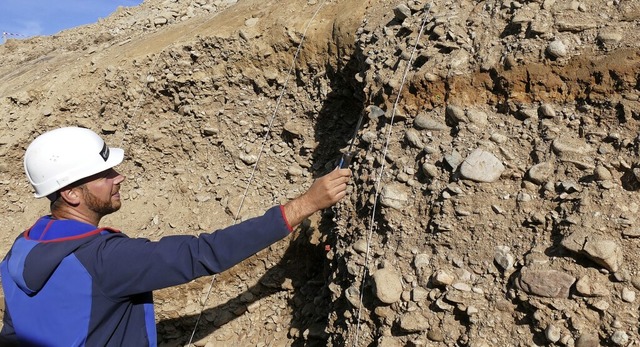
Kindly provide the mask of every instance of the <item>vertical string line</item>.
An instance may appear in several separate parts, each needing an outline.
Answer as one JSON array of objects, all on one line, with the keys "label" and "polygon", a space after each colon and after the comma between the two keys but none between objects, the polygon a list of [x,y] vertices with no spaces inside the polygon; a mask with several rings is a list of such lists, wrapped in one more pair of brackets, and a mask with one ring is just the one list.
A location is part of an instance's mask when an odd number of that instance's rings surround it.
[{"label": "vertical string line", "polygon": [[256,162],[253,167],[249,180],[247,184],[234,220],[234,224],[237,223],[239,216],[249,189],[252,182],[259,163],[263,153],[273,124],[280,106],[283,97],[286,91],[287,86],[292,73],[296,65],[296,62],[300,52],[309,27],[327,0],[323,0],[314,13],[312,17],[308,22],[303,32],[300,43],[299,43],[293,58],[291,66],[287,72],[285,80],[271,117],[266,131],[262,139],[262,143],[258,155]]},{"label": "vertical string line", "polygon": [[[266,144],[276,117],[292,73],[295,68],[297,59],[301,50],[309,28],[319,12],[326,2],[326,0],[323,0],[317,8],[311,18],[307,23],[302,35],[300,42],[293,57],[292,61],[279,95],[273,112],[270,118],[267,129],[262,139],[262,143],[255,163],[241,199],[238,209],[235,215],[233,224],[237,224],[242,209],[250,187],[255,177],[256,171],[266,147]],[[191,345],[204,311],[204,309],[209,298],[215,281],[216,275],[212,275],[212,278],[204,300],[202,303],[200,312],[196,321],[194,329],[192,332],[187,346]]]},{"label": "vertical string line", "polygon": [[359,298],[359,304],[357,312],[357,321],[355,341],[353,346],[359,346],[360,329],[361,319],[361,314],[363,302],[365,278],[368,272],[368,266],[370,255],[371,245],[371,241],[373,233],[377,207],[378,200],[380,193],[380,188],[382,179],[386,165],[386,157],[390,141],[393,124],[400,98],[409,72],[421,37],[427,22],[428,16],[431,7],[431,3],[424,7],[425,14],[409,60],[405,68],[400,86],[397,95],[396,99],[393,105],[391,117],[387,129],[385,144],[381,158],[381,165],[375,186],[376,186],[374,199],[371,216],[369,222],[369,229],[367,237],[367,243],[365,257],[365,262],[363,266]]}]

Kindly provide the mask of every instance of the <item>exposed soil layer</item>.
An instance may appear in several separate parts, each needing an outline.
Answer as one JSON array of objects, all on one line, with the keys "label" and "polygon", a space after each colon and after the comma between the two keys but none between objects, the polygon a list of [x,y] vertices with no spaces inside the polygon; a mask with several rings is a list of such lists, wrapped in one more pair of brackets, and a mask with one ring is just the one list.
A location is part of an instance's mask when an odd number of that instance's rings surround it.
[{"label": "exposed soil layer", "polygon": [[35,200],[22,168],[22,156],[28,143],[45,130],[68,125],[84,126],[101,133],[110,145],[124,148],[127,156],[119,171],[126,175],[121,212],[106,217],[103,224],[152,241],[168,235],[210,232],[258,214],[303,192],[315,178],[334,168],[341,153],[347,150],[360,116],[363,120],[354,142],[353,176],[348,197],[335,207],[313,216],[289,237],[226,272],[154,293],[160,345],[187,345],[193,331],[197,346],[596,346],[601,345],[634,346],[639,345],[640,231],[636,216],[640,207],[639,123],[640,119],[640,5],[635,1],[466,1],[444,2],[369,0],[310,1],[204,0],[181,2],[147,0],[140,6],[122,9],[97,23],[45,37],[8,41],[0,47],[0,114],[4,126],[0,132],[0,193],[4,228],[2,249],[5,253],[16,236],[49,210],[46,201]]}]

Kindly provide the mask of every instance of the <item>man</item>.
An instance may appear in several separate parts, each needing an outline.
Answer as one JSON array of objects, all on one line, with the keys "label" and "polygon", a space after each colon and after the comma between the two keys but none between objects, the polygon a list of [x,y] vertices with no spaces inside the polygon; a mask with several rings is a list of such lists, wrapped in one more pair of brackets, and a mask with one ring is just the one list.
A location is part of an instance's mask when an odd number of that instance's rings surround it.
[{"label": "man", "polygon": [[4,324],[0,337],[13,343],[29,346],[156,346],[156,333],[152,294],[153,290],[185,283],[199,277],[221,272],[286,236],[297,225],[316,211],[332,206],[345,196],[351,170],[337,169],[315,181],[307,192],[281,206],[272,207],[263,215],[212,233],[202,234],[198,237],[183,235],[167,236],[155,242],[139,238],[129,238],[115,229],[98,227],[102,217],[118,210],[121,205],[119,187],[126,178],[113,169],[123,161],[124,153],[122,149],[108,147],[99,135],[88,129],[73,127],[54,129],[37,137],[27,148],[24,159],[25,170],[37,198],[49,197],[52,214],[41,218],[18,238],[0,265],[1,277],[5,298]]}]

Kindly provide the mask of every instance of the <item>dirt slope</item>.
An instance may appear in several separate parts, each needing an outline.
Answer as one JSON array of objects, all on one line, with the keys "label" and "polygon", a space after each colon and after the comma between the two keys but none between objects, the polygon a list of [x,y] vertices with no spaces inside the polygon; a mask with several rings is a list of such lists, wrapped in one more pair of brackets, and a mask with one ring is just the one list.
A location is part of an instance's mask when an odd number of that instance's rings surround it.
[{"label": "dirt slope", "polygon": [[335,0],[234,1],[204,0],[180,2],[149,0],[135,8],[123,8],[99,23],[48,36],[0,45],[0,112],[4,126],[0,136],[0,174],[4,248],[49,207],[33,198],[22,171],[22,155],[28,142],[45,130],[64,125],[81,125],[102,133],[112,146],[122,146],[128,155],[120,170],[127,176],[122,210],[103,222],[130,235],[156,239],[176,233],[195,235],[225,226],[255,215],[302,192],[316,177],[332,169],[349,142],[359,116],[364,120],[355,143],[354,176],[348,200],[314,217],[292,236],[227,272],[155,293],[159,340],[163,346],[186,345],[201,314],[195,337],[198,346],[559,346],[638,345],[639,231],[635,216],[639,210],[638,123],[640,116],[640,5],[635,1],[439,1]]}]

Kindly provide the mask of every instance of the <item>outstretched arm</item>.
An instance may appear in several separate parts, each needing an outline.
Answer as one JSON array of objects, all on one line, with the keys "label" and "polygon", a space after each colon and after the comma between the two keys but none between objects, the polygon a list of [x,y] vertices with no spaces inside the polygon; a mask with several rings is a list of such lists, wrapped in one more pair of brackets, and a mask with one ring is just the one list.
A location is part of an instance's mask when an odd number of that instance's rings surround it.
[{"label": "outstretched arm", "polygon": [[289,223],[293,229],[304,220],[317,211],[331,206],[335,204],[346,195],[347,184],[351,175],[351,170],[347,169],[337,169],[324,176],[316,180],[308,190],[300,196],[290,201],[284,205],[284,213]]},{"label": "outstretched arm", "polygon": [[[221,272],[290,234],[292,228],[317,211],[332,206],[346,195],[347,183],[351,174],[350,169],[337,169],[316,180],[306,192],[282,206],[275,206],[268,210],[263,216],[252,218],[212,233],[203,233],[197,237],[186,235],[167,236],[154,242],[141,238],[129,238],[121,234],[112,234],[80,252],[75,253],[91,274],[101,274],[94,276],[100,279],[98,285],[105,294],[117,298],[167,287],[187,282],[198,277]],[[100,260],[96,262],[96,253]],[[116,267],[120,271],[112,271]]]}]

